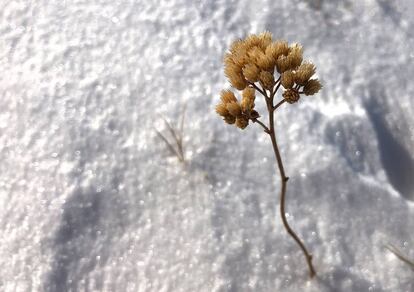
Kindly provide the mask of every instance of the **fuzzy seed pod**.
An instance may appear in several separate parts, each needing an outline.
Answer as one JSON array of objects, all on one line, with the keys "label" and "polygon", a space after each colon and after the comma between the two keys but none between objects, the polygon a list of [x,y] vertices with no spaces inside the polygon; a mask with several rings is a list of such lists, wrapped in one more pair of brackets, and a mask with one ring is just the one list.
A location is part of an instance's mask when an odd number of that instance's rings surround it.
[{"label": "fuzzy seed pod", "polygon": [[286,71],[290,69],[291,66],[290,61],[287,57],[282,55],[282,56],[279,57],[276,62],[276,68],[278,72],[279,73],[281,74]]},{"label": "fuzzy seed pod", "polygon": [[248,125],[249,124],[249,120],[245,117],[237,117],[235,123],[236,126],[241,129],[245,129]]},{"label": "fuzzy seed pod", "polygon": [[260,42],[258,45],[263,51],[271,44],[272,40],[272,34],[268,31],[266,31],[258,35]]},{"label": "fuzzy seed pod", "polygon": [[288,89],[284,91],[282,95],[283,97],[287,102],[291,104],[297,102],[299,100],[300,96],[298,92],[296,90],[292,89]]},{"label": "fuzzy seed pod", "polygon": [[259,80],[259,76],[260,70],[257,66],[251,63],[249,63],[245,65],[243,69],[243,74],[246,79],[251,82],[256,82]]},{"label": "fuzzy seed pod", "polygon": [[216,111],[220,116],[224,117],[230,114],[229,113],[229,112],[226,107],[226,104],[222,103],[219,103],[216,107]]},{"label": "fuzzy seed pod", "polygon": [[259,45],[261,42],[260,36],[252,34],[254,35],[250,35],[245,39],[244,44],[246,49],[248,50],[254,47]]},{"label": "fuzzy seed pod", "polygon": [[315,72],[316,69],[314,65],[310,63],[306,62],[306,63],[301,64],[296,71],[295,76],[295,82],[300,85],[302,86],[306,84],[307,82],[312,76]]},{"label": "fuzzy seed pod", "polygon": [[276,60],[281,56],[284,55],[284,56],[288,55],[289,51],[288,43],[285,41],[276,41],[269,45],[266,49],[266,55],[271,55],[275,61]]},{"label": "fuzzy seed pod", "polygon": [[254,99],[255,99],[255,89],[251,87],[247,87],[247,88],[243,90],[242,94],[243,98]]},{"label": "fuzzy seed pod", "polygon": [[225,68],[224,70],[225,74],[233,87],[240,90],[244,89],[247,85],[247,83],[242,73],[242,67],[234,62],[233,58],[230,54],[226,54],[224,62],[225,64]]},{"label": "fuzzy seed pod", "polygon": [[230,44],[230,49],[229,49],[232,54],[236,53],[240,49],[244,47],[244,41],[242,39],[238,39],[234,41],[233,41],[231,45]]},{"label": "fuzzy seed pod", "polygon": [[258,65],[262,70],[269,71],[273,71],[276,63],[275,59],[270,55],[266,54],[261,54],[256,61]]},{"label": "fuzzy seed pod", "polygon": [[235,117],[238,117],[242,115],[242,110],[241,105],[237,102],[231,102],[226,105],[226,109],[228,110],[229,114]]},{"label": "fuzzy seed pod", "polygon": [[237,99],[233,92],[230,90],[222,90],[221,93],[221,100],[223,104],[231,103],[232,102],[237,102]]},{"label": "fuzzy seed pod", "polygon": [[264,88],[269,90],[273,89],[273,88],[275,84],[275,80],[273,74],[267,71],[261,71],[259,77],[260,82]]},{"label": "fuzzy seed pod", "polygon": [[259,60],[266,57],[265,56],[264,52],[257,46],[255,46],[248,50],[248,51],[247,55],[249,59],[250,62],[258,66],[259,66]]},{"label": "fuzzy seed pod", "polygon": [[235,75],[229,80],[232,86],[237,89],[240,90],[242,90],[248,86],[248,82],[247,82],[244,77],[241,73],[237,75]]},{"label": "fuzzy seed pod", "polygon": [[236,118],[230,115],[228,115],[224,117],[224,121],[229,124],[234,124],[236,122]]},{"label": "fuzzy seed pod", "polygon": [[286,89],[292,88],[294,86],[295,74],[290,70],[288,70],[281,74],[281,82],[282,86]]},{"label": "fuzzy seed pod", "polygon": [[305,95],[313,95],[319,91],[322,87],[322,86],[318,79],[310,79],[305,85],[303,91]]},{"label": "fuzzy seed pod", "polygon": [[302,46],[298,45],[299,44],[295,44],[291,46],[289,52],[288,57],[291,68],[289,69],[296,69],[302,63],[303,59],[303,50]]},{"label": "fuzzy seed pod", "polygon": [[232,58],[233,62],[241,68],[248,62],[247,50],[243,47],[239,47],[233,54],[232,52]]},{"label": "fuzzy seed pod", "polygon": [[246,87],[248,88],[244,89],[242,95],[243,95],[241,103],[242,111],[244,112],[248,112],[252,111],[255,105],[254,103],[255,99],[255,92],[254,88]]}]

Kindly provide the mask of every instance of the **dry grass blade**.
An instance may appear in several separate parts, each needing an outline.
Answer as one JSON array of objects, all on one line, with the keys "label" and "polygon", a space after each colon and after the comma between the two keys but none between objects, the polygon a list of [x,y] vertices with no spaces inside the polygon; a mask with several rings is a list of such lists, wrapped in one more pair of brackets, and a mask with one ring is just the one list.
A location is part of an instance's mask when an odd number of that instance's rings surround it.
[{"label": "dry grass blade", "polygon": [[168,130],[174,142],[170,142],[166,137],[166,136],[156,129],[156,132],[159,138],[164,141],[164,142],[167,146],[167,147],[173,155],[177,156],[180,162],[185,162],[185,157],[183,143],[183,139],[184,119],[185,111],[186,107],[184,107],[182,114],[180,127],[179,131],[172,127],[172,126],[163,116],[162,118]]},{"label": "dry grass blade", "polygon": [[171,144],[165,136],[159,131],[155,129],[156,132],[158,137],[165,142],[166,145],[169,150],[173,155],[177,156],[178,159],[183,162],[184,160],[182,156],[180,154]]},{"label": "dry grass blade", "polygon": [[399,259],[410,266],[413,271],[414,269],[414,261],[409,259],[408,258],[408,257],[402,254],[400,250],[393,245],[391,244],[389,244],[384,247],[387,249],[391,252]]}]

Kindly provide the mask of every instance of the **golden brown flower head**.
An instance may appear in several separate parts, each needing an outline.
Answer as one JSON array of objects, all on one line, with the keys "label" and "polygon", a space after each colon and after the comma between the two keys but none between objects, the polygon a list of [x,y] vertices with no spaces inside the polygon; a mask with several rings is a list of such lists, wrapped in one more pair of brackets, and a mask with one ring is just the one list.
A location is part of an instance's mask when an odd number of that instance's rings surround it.
[{"label": "golden brown flower head", "polygon": [[216,109],[217,114],[218,114],[223,117],[227,116],[228,114],[229,116],[229,113],[226,107],[226,104],[222,103],[220,103],[216,106],[215,110]]},{"label": "golden brown flower head", "polygon": [[259,79],[260,68],[258,68],[255,64],[249,63],[247,64],[246,64],[242,71],[243,73],[243,74],[248,81],[253,82],[253,83],[258,81]]},{"label": "golden brown flower head", "polygon": [[298,92],[296,90],[292,89],[288,89],[284,91],[282,95],[283,97],[287,102],[291,104],[297,102],[299,100],[300,96]]},{"label": "golden brown flower head", "polygon": [[261,71],[259,77],[260,82],[265,89],[272,90],[275,84],[275,82],[274,75],[271,73],[267,71]]},{"label": "golden brown flower head", "polygon": [[313,95],[319,91],[322,87],[322,86],[318,79],[310,79],[305,85],[303,91],[305,95]]},{"label": "golden brown flower head", "polygon": [[247,82],[244,77],[242,73],[242,68],[240,65],[236,64],[233,58],[230,54],[227,54],[225,58],[225,74],[228,78],[230,82],[233,87],[240,90],[244,89],[247,85]]},{"label": "golden brown flower head", "polygon": [[237,117],[235,123],[236,126],[241,129],[245,129],[248,126],[249,122],[248,118],[246,117]]},{"label": "golden brown flower head", "polygon": [[[229,90],[223,90],[221,93],[221,101],[216,107],[216,111],[228,124],[234,124],[243,130],[249,123],[249,119],[254,122],[258,122],[259,114],[255,109],[255,94],[256,90],[266,96],[266,102],[273,102],[278,88],[281,84],[285,90],[282,95],[284,99],[287,103],[296,103],[300,98],[300,94],[312,95],[319,91],[322,87],[318,79],[311,79],[315,72],[315,66],[307,61],[303,62],[303,48],[297,44],[292,44],[289,46],[288,42],[281,40],[272,41],[272,36],[270,32],[250,35],[244,39],[237,40],[232,43],[229,50],[225,55],[224,60],[224,71],[231,85],[238,90],[242,91],[242,98],[240,103],[233,92]],[[278,72],[281,76],[275,76]]]},{"label": "golden brown flower head", "polygon": [[233,102],[237,102],[237,99],[233,92],[230,90],[222,90],[221,93],[221,99],[222,103],[226,104],[227,103]]},{"label": "golden brown flower head", "polygon": [[229,124],[234,124],[236,122],[236,118],[233,116],[229,115],[224,117],[224,121]]},{"label": "golden brown flower head", "polygon": [[292,70],[288,70],[281,74],[281,82],[282,86],[286,89],[292,88],[294,85],[295,79],[295,75]]},{"label": "golden brown flower head", "polygon": [[227,103],[226,108],[230,114],[231,115],[235,117],[240,117],[242,115],[242,111],[241,106],[238,102],[230,102],[232,103]]},{"label": "golden brown flower head", "polygon": [[282,40],[279,40],[269,45],[266,49],[266,55],[268,55],[272,56],[275,61],[281,56],[283,55],[286,56],[289,52],[289,47],[287,42]]},{"label": "golden brown flower head", "polygon": [[276,62],[276,66],[278,73],[282,73],[288,70],[293,70],[297,68],[302,62],[303,58],[302,53],[303,55],[303,48],[297,44],[295,44],[290,47],[289,46],[289,51],[287,55],[283,55],[279,56]]},{"label": "golden brown flower head", "polygon": [[255,103],[254,105],[255,97],[255,92],[254,88],[247,87],[247,88],[243,90],[241,105],[243,112],[248,113],[249,113],[254,109]]},{"label": "golden brown flower head", "polygon": [[295,81],[297,84],[302,86],[306,84],[307,82],[314,74],[316,70],[315,66],[312,63],[306,62],[302,64],[301,64],[296,71],[295,76]]}]

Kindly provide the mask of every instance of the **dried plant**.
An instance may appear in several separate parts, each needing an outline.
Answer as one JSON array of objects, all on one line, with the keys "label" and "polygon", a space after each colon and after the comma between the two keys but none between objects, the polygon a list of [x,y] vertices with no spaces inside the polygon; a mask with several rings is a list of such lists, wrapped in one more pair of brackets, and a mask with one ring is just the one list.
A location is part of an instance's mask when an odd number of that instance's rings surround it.
[{"label": "dried plant", "polygon": [[391,244],[389,244],[384,247],[387,249],[392,253],[400,260],[409,266],[410,266],[411,269],[414,270],[414,260],[410,260],[407,256],[403,255],[402,253],[398,248]]},{"label": "dried plant", "polygon": [[162,134],[159,130],[155,129],[156,132],[159,138],[164,142],[171,153],[177,157],[180,162],[185,163],[186,160],[185,157],[184,149],[183,144],[183,133],[184,127],[185,113],[186,107],[184,107],[184,108],[181,115],[181,120],[180,125],[178,130],[171,125],[164,117],[162,118],[169,133],[173,142],[171,142],[167,139],[166,135]]},{"label": "dried plant", "polygon": [[[272,41],[272,36],[269,31],[258,35],[250,35],[246,39],[234,41],[224,59],[225,67],[224,71],[233,88],[242,91],[242,97],[240,103],[231,90],[222,90],[221,95],[221,101],[216,107],[216,111],[228,124],[232,124],[241,129],[247,128],[250,121],[259,124],[270,137],[277,162],[281,180],[280,211],[284,227],[300,247],[304,254],[309,268],[310,278],[316,274],[312,262],[312,257],[298,236],[288,224],[285,213],[285,203],[287,182],[289,178],[286,176],[275,134],[275,111],[285,103],[292,104],[298,101],[302,95],[313,95],[321,89],[321,83],[316,79],[311,79],[315,72],[315,66],[309,62],[303,62],[303,48],[297,44],[290,45],[285,41]],[[255,101],[256,91],[263,95],[268,110],[268,125],[259,120],[260,116],[255,109]],[[284,89],[281,100],[275,104],[276,94],[281,85]]]}]

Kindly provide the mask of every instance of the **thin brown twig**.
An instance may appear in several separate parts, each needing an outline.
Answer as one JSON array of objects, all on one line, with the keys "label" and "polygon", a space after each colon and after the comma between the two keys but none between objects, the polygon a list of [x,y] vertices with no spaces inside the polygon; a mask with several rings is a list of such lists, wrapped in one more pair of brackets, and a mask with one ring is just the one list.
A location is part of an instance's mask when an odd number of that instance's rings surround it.
[{"label": "thin brown twig", "polygon": [[312,263],[312,255],[308,251],[303,243],[298,236],[293,230],[288,223],[286,216],[285,206],[286,196],[287,182],[289,178],[286,176],[280,152],[277,142],[276,137],[274,121],[274,111],[281,105],[286,101],[284,100],[280,101],[276,106],[273,106],[274,97],[281,83],[279,82],[276,87],[274,91],[271,91],[271,95],[269,96],[266,95],[266,102],[269,115],[269,129],[268,133],[271,139],[274,152],[276,158],[280,176],[281,180],[280,210],[282,221],[284,226],[288,233],[295,241],[299,246],[304,254],[309,268],[309,274],[312,279],[316,274],[315,270]]},{"label": "thin brown twig", "polygon": [[287,101],[284,99],[282,100],[276,104],[273,108],[273,110],[275,110],[279,107],[284,103]]},{"label": "thin brown twig", "polygon": [[253,119],[251,120],[255,123],[258,123],[264,130],[266,133],[269,133],[269,128],[262,122],[256,118],[257,119]]},{"label": "thin brown twig", "polygon": [[263,91],[254,83],[248,83],[251,85],[265,97],[267,97],[267,94]]}]

